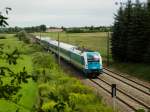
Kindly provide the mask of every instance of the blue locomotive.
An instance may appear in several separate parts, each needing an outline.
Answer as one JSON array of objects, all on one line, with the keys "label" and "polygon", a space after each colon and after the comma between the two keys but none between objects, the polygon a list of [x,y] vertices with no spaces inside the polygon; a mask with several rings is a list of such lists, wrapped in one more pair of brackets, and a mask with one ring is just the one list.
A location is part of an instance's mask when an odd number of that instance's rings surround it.
[{"label": "blue locomotive", "polygon": [[36,36],[36,40],[38,40],[42,45],[47,47],[47,49],[48,49],[55,53],[56,54],[58,54],[58,50],[59,52],[60,57],[64,59],[72,64],[76,67],[83,71],[87,77],[95,77],[102,73],[102,59],[99,53],[100,52],[96,52],[88,50],[82,49],[82,50],[80,49],[76,46],[71,45],[66,43],[60,42],[59,45],[59,49],[58,46],[58,41],[50,39],[49,37],[42,37]]}]

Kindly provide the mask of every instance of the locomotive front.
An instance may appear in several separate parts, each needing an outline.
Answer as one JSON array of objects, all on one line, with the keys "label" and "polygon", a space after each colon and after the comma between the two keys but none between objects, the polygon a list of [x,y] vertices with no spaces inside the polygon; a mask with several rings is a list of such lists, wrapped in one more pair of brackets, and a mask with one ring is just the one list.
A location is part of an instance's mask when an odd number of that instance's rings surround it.
[{"label": "locomotive front", "polygon": [[102,73],[102,60],[100,54],[97,52],[86,52],[85,55],[85,73],[90,77],[95,77]]}]

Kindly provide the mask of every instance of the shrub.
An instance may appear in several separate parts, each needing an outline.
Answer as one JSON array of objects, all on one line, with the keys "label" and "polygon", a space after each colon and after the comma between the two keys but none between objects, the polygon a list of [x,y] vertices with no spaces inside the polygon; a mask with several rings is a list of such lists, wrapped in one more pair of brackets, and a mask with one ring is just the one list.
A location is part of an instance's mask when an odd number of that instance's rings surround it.
[{"label": "shrub", "polygon": [[91,89],[89,87],[82,85],[78,82],[74,84],[71,86],[71,91],[75,93],[79,93],[86,94],[91,93]]},{"label": "shrub", "polygon": [[42,107],[42,110],[46,112],[55,112],[56,110],[55,111],[54,107],[56,104],[57,103],[53,101],[49,101],[45,103],[44,103]]},{"label": "shrub", "polygon": [[90,103],[95,101],[95,99],[94,95],[90,94],[86,94],[76,93],[70,93],[69,98],[69,102],[77,104],[90,104]]},{"label": "shrub", "polygon": [[0,39],[6,39],[6,37],[4,36],[0,36]]},{"label": "shrub", "polygon": [[37,52],[33,54],[33,56],[32,60],[35,65],[42,68],[46,69],[47,68],[52,69],[54,66],[54,60],[52,56],[48,54],[43,52],[44,53],[38,52]]},{"label": "shrub", "polygon": [[21,41],[23,41],[28,44],[30,43],[30,37],[25,31],[21,31],[19,32],[14,36],[19,37],[17,38]]}]

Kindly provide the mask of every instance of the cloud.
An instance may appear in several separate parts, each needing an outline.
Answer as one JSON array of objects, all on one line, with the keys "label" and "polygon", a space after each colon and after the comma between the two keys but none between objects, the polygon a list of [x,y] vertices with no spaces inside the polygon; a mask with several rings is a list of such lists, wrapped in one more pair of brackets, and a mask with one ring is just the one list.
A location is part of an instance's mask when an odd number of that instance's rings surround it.
[{"label": "cloud", "polygon": [[114,14],[116,11],[117,6],[115,6],[115,0],[2,0],[0,6],[1,7],[9,6],[14,10],[10,13],[9,18],[9,24],[12,26],[29,26],[42,24],[42,23],[47,25],[54,26],[52,25],[65,26],[73,26],[102,25],[109,25],[113,23],[113,18]]}]

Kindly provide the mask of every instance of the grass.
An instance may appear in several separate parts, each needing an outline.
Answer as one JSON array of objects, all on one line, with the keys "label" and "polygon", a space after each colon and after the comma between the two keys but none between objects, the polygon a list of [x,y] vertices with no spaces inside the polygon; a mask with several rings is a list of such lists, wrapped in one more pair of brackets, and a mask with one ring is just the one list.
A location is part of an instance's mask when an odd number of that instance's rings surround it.
[{"label": "grass", "polygon": [[[92,50],[99,51],[102,57],[103,57],[103,61],[104,65],[106,63],[107,55],[107,34],[106,32],[92,33],[66,33],[62,32],[61,34],[60,32],[60,41],[61,41],[75,45],[82,47],[83,46]],[[128,74],[150,82],[150,65],[143,64],[139,63],[121,63],[114,62],[110,54],[111,67],[116,69],[121,72],[126,73]],[[42,36],[47,36],[57,40],[58,36],[58,33],[41,33]],[[35,33],[35,35],[40,35],[39,33]]]},{"label": "grass", "polygon": [[[17,48],[22,54],[20,59],[17,60],[18,65],[10,65],[4,60],[0,59],[0,66],[6,66],[10,68],[15,72],[17,73],[23,70],[23,67],[25,67],[28,73],[31,74],[32,72],[32,64],[31,55],[25,53],[30,52],[31,48],[32,47],[28,47],[30,46],[23,43],[24,42],[19,41],[12,35],[5,35],[6,39],[2,39],[0,40],[0,44],[4,44],[4,49],[3,51],[7,53],[8,51],[9,53],[11,52],[15,49]],[[5,100],[0,99],[0,112],[14,112],[19,108],[21,112],[30,112],[36,102],[37,96],[37,84],[31,80],[28,80],[30,81],[26,84],[21,84],[22,88],[18,93],[16,96],[22,94],[22,96],[18,103],[18,105],[12,102]],[[7,82],[7,79],[6,80]]]},{"label": "grass", "polygon": [[27,108],[29,112],[33,109],[33,107],[36,103],[37,99],[37,95],[38,87],[36,83],[31,80],[31,82],[30,80],[28,84],[24,84],[22,89],[18,94],[24,93],[22,94],[24,94],[20,100],[18,104],[21,105],[22,105],[26,108]]},{"label": "grass", "polygon": [[149,76],[150,72],[150,66],[145,64],[140,64],[136,63],[138,64],[132,63],[116,63],[118,62],[114,63],[111,65],[111,67],[116,68],[117,68],[117,72],[119,69],[119,71],[132,75],[130,76],[139,77],[137,78],[142,79],[150,82],[150,74]]}]

